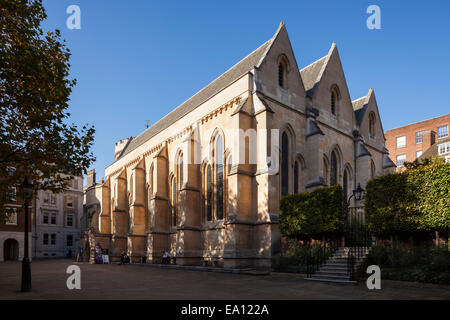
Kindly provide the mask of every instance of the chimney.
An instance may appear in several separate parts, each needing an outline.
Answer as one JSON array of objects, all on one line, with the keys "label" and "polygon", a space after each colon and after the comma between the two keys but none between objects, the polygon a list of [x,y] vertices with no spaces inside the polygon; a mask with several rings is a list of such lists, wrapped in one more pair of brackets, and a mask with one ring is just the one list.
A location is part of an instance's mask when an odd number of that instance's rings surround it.
[{"label": "chimney", "polygon": [[87,178],[87,187],[88,187],[92,186],[96,184],[96,178],[95,169],[91,169],[93,170],[88,171]]}]

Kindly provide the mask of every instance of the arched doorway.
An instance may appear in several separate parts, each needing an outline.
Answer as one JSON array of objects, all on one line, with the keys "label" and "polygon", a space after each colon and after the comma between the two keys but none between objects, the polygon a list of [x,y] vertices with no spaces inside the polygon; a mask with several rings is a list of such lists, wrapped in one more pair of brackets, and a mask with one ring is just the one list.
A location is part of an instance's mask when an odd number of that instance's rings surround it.
[{"label": "arched doorway", "polygon": [[7,239],[4,243],[4,261],[14,261],[18,260],[19,254],[19,245],[17,240],[13,239]]}]

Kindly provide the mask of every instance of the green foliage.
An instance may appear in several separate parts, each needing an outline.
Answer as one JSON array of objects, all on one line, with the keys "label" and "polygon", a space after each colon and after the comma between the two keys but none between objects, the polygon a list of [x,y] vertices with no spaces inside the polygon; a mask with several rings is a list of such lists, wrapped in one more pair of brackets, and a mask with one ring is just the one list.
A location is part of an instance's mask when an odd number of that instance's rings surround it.
[{"label": "green foliage", "polygon": [[382,278],[385,279],[407,281],[412,281],[443,284],[450,284],[450,252],[447,246],[437,249],[421,248],[419,247],[408,250],[398,247],[389,247],[377,246],[372,248],[368,258],[368,263],[380,266],[382,273]]},{"label": "green foliage", "polygon": [[[318,259],[322,256],[323,252],[322,246],[320,244],[310,245],[303,245],[298,243],[298,241],[291,239],[289,242],[287,251],[285,253],[274,256],[272,260],[272,266],[273,270],[282,272],[299,273],[307,273],[307,268],[308,262],[319,260]],[[328,256],[330,256],[332,252],[328,252]]]},{"label": "green foliage", "polygon": [[[12,1],[0,0],[0,182],[0,217],[4,208],[4,203],[8,201],[8,187],[18,185],[27,177],[36,184],[40,183],[39,188],[58,192],[66,188],[71,176],[80,175],[96,160],[90,151],[94,137],[94,127],[84,126],[80,129],[75,125],[69,123],[68,102],[75,80],[69,78],[69,65],[70,52],[61,38],[59,30],[44,33],[41,28],[41,24],[47,17],[41,0],[20,0]],[[16,167],[15,174],[9,175],[7,167]]]},{"label": "green foliage", "polygon": [[320,189],[307,193],[291,195],[283,197],[280,202],[280,217],[279,226],[282,234],[292,238],[301,238],[333,232],[342,231],[344,224],[344,219],[345,215],[343,207],[343,191],[341,186],[334,186]]},{"label": "green foliage", "polygon": [[397,233],[436,230],[448,230],[450,226],[450,165],[436,160],[426,165],[400,173],[383,176],[372,180],[367,184],[366,209],[366,217],[369,229],[373,232],[380,234],[393,234]]}]

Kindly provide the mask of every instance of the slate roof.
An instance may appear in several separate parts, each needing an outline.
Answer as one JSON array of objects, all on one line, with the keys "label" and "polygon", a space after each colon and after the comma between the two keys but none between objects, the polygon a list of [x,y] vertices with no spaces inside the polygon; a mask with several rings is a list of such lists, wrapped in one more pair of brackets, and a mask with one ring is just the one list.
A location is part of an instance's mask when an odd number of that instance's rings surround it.
[{"label": "slate roof", "polygon": [[246,73],[252,70],[261,61],[274,38],[272,38],[249,55],[219,77],[171,112],[163,118],[147,129],[137,137],[131,140],[117,160],[120,159],[140,146],[160,132],[186,115],[191,112],[203,103],[220,92],[221,91]]},{"label": "slate roof", "polygon": [[328,55],[327,55],[306,67],[301,70],[300,71],[301,76],[306,92],[310,91],[314,88],[315,84],[319,82],[318,78],[323,66],[327,59]]},{"label": "slate roof", "polygon": [[367,108],[367,102],[366,104],[367,96],[366,96],[359,99],[352,101],[352,103],[353,109],[355,113],[355,117],[358,124],[361,124],[362,121]]}]

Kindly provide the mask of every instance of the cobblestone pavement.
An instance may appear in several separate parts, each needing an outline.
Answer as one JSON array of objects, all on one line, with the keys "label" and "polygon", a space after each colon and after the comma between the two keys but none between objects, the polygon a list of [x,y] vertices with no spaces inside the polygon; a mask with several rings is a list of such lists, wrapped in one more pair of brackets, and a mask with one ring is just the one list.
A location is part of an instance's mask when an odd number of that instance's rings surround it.
[{"label": "cobblestone pavement", "polygon": [[450,286],[446,286],[392,281],[382,281],[382,289],[377,291],[370,291],[366,287],[364,282],[357,285],[348,285],[321,283],[304,280],[302,276],[276,273],[264,276],[179,270],[162,269],[140,265],[92,265],[85,263],[78,264],[81,269],[81,290],[67,290],[66,281],[69,276],[66,272],[67,267],[75,262],[68,260],[36,260],[31,263],[33,292],[29,293],[20,293],[21,266],[20,262],[10,262],[0,263],[0,299],[181,299],[221,299],[225,300],[272,299],[405,299],[450,299]]}]

